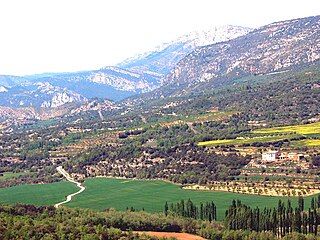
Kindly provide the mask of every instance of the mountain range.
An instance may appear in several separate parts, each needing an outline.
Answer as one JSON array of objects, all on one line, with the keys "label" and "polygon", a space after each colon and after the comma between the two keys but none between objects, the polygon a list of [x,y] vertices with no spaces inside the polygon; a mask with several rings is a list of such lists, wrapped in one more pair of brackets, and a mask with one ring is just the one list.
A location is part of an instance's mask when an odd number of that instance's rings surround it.
[{"label": "mountain range", "polygon": [[11,76],[0,76],[0,105],[11,107],[55,107],[60,106],[66,103],[83,101],[89,99],[97,97],[102,98],[106,98],[117,101],[136,94],[152,91],[160,86],[163,77],[184,57],[196,48],[204,45],[231,39],[247,33],[252,29],[234,26],[223,26],[219,27],[215,27],[207,31],[197,32],[193,32],[168,43],[162,45],[139,56],[127,60],[115,66],[104,67],[98,70],[77,72],[73,73],[47,73],[21,77]]}]

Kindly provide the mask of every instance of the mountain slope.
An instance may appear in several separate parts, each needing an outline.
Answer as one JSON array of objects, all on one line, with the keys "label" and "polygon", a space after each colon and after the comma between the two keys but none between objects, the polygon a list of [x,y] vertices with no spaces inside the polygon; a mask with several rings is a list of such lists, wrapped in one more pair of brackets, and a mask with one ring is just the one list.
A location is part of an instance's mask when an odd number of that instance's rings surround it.
[{"label": "mountain slope", "polygon": [[159,46],[154,50],[126,60],[118,65],[123,68],[132,70],[138,72],[147,72],[155,73],[163,75],[168,74],[179,61],[188,54],[195,49],[199,47],[215,43],[229,40],[246,34],[253,29],[243,27],[226,25],[227,26],[218,26],[206,31],[200,31],[192,32],[181,37],[171,42],[163,44]]},{"label": "mountain slope", "polygon": [[107,98],[117,100],[136,94],[153,90],[155,87],[157,81],[153,75],[145,74],[140,74],[130,71],[115,67],[106,67],[99,70],[86,71],[80,72],[48,75],[41,77],[33,78],[33,76],[29,76],[30,81],[39,82],[48,82],[54,85],[74,91],[87,98],[92,98],[96,97]]},{"label": "mountain slope", "polygon": [[271,73],[285,70],[290,67],[307,63],[314,62],[320,59],[320,16],[284,21],[271,24],[255,30],[244,36],[225,42],[203,47],[195,50],[186,57],[180,61],[173,71],[169,74],[165,80],[165,84],[174,83],[189,83],[206,82],[219,77],[234,77],[246,75]]},{"label": "mountain slope", "polygon": [[42,82],[32,83],[28,83],[23,85],[16,85],[6,88],[6,91],[0,92],[0,100],[1,106],[16,107],[29,107],[33,106],[35,107],[54,108],[63,105],[67,103],[84,101],[87,99],[74,92],[67,89],[54,86],[47,82]]},{"label": "mountain slope", "polygon": [[40,121],[52,119],[58,120],[53,122],[57,123],[63,119],[64,119],[64,123],[79,120],[85,120],[92,119],[103,120],[105,115],[111,114],[112,110],[116,110],[120,107],[113,102],[108,100],[94,99],[90,101],[80,102],[72,102],[64,104],[63,105],[49,108],[29,107],[22,107],[16,108],[12,107],[0,106],[0,127],[7,127],[15,125],[26,124],[32,124]]},{"label": "mountain slope", "polygon": [[69,102],[80,102],[92,98],[98,97],[119,100],[138,93],[150,91],[157,86],[154,76],[147,74],[140,74],[114,67],[106,67],[104,69],[71,73],[52,73],[40,74],[22,77],[12,76],[0,76],[0,105],[12,107],[26,107],[30,106],[41,107],[56,107]]}]

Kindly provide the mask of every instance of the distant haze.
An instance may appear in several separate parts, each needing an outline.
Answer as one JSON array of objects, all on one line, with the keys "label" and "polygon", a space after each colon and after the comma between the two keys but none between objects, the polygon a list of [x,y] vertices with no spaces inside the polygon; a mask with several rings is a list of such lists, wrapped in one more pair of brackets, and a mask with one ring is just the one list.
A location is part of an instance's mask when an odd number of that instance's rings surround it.
[{"label": "distant haze", "polygon": [[109,65],[114,65],[131,56],[149,50],[157,45],[174,39],[191,31],[208,29],[212,26],[219,26],[228,24],[256,28],[277,21],[316,15],[320,15],[320,0],[291,1],[285,0],[252,1],[248,0],[225,0],[221,1],[207,0],[92,0],[45,0],[11,0],[0,2],[0,74],[22,75],[46,72],[60,72],[96,69]]}]

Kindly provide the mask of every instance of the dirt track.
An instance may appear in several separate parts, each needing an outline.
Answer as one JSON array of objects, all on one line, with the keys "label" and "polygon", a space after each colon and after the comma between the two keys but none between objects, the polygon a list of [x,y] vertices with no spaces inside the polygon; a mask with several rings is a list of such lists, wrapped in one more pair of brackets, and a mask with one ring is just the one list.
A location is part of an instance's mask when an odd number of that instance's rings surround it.
[{"label": "dirt track", "polygon": [[66,200],[61,202],[54,205],[55,208],[57,208],[61,205],[71,201],[72,197],[80,193],[85,190],[85,187],[82,186],[81,183],[80,183],[76,181],[72,178],[70,177],[69,173],[66,172],[62,167],[63,166],[60,166],[56,168],[58,172],[62,174],[68,181],[73,183],[77,185],[80,189],[78,192],[68,195]]}]

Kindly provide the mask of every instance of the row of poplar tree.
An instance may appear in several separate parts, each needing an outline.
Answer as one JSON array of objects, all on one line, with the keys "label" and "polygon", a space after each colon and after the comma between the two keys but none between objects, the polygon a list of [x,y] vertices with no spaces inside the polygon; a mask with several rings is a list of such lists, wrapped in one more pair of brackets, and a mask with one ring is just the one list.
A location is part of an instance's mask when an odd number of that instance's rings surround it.
[{"label": "row of poplar tree", "polygon": [[304,210],[304,198],[299,197],[297,207],[293,208],[290,200],[288,200],[286,204],[280,200],[277,207],[260,209],[258,207],[252,208],[238,201],[233,200],[232,204],[226,212],[225,219],[225,226],[231,230],[238,230],[271,231],[278,236],[283,236],[291,232],[297,232],[307,234],[309,233],[317,235],[318,233],[318,226],[320,223],[320,201],[320,195],[316,198],[311,198],[311,208]]},{"label": "row of poplar tree", "polygon": [[[311,208],[305,209],[303,197],[299,197],[297,207],[293,207],[291,202],[289,199],[286,204],[283,201],[279,200],[277,207],[271,208],[266,207],[262,209],[257,207],[253,208],[242,203],[238,200],[233,200],[231,205],[226,212],[224,222],[226,228],[230,230],[245,230],[261,232],[262,231],[271,231],[276,235],[281,237],[291,232],[297,232],[305,234],[318,234],[318,225],[320,225],[320,196],[311,199]],[[164,210],[165,215],[172,214],[189,218],[213,221],[217,219],[217,208],[213,201],[199,204],[201,205],[195,205],[189,198],[187,201],[181,200],[180,202],[171,204],[165,203]]]},{"label": "row of poplar tree", "polygon": [[181,200],[180,202],[176,203],[171,203],[169,206],[167,202],[166,202],[164,207],[164,211],[165,215],[171,214],[175,214],[175,215],[197,219],[212,221],[217,219],[216,218],[217,214],[216,213],[216,205],[212,202],[200,203],[199,207],[193,203],[189,198],[187,201]]}]

